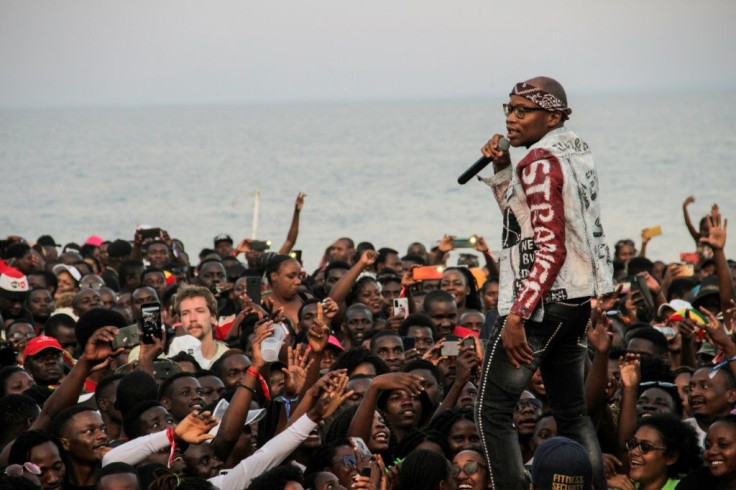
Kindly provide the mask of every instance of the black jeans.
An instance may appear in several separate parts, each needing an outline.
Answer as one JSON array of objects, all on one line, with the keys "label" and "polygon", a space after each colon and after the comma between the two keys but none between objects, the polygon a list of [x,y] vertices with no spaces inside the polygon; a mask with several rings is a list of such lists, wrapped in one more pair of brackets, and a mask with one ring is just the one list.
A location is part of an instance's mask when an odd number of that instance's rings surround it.
[{"label": "black jeans", "polygon": [[540,368],[546,391],[558,429],[558,434],[578,441],[587,449],[592,463],[595,488],[606,490],[606,485],[599,443],[594,429],[586,410],[584,392],[584,359],[587,348],[587,326],[590,316],[590,303],[587,298],[547,304],[542,322],[527,321],[524,326],[528,343],[534,352],[533,362],[515,369],[510,363],[501,341],[501,332],[507,317],[499,317],[494,325],[486,351],[480,382],[475,418],[489,465],[494,488],[505,490],[526,490],[530,486],[524,471],[517,433],[512,421],[514,407],[536,369]]}]

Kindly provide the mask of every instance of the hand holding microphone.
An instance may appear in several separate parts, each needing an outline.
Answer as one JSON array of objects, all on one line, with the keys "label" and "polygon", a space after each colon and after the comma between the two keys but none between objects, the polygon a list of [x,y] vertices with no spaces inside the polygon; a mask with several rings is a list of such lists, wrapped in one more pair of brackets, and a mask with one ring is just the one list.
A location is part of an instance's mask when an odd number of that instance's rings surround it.
[{"label": "hand holding microphone", "polygon": [[482,149],[483,156],[462,174],[458,179],[458,183],[462,185],[468,182],[471,178],[477,174],[491,162],[496,162],[497,169],[501,169],[506,167],[511,164],[508,152],[510,145],[509,140],[499,134],[495,134]]}]

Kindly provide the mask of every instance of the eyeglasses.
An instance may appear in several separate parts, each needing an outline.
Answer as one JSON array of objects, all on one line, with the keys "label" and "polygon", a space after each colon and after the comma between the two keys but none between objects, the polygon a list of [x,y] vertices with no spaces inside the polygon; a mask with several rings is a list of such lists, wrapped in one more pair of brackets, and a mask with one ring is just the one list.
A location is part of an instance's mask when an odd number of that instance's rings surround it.
[{"label": "eyeglasses", "polygon": [[535,410],[541,410],[543,406],[542,402],[535,398],[527,398],[516,403],[514,410],[517,412],[519,412],[526,408],[530,407]]},{"label": "eyeglasses", "polygon": [[659,387],[659,388],[670,389],[676,388],[676,385],[672,383],[667,382],[655,381],[648,381],[650,382],[645,382],[640,384],[640,388]]},{"label": "eyeglasses", "polygon": [[633,439],[625,442],[626,449],[629,451],[633,451],[638,447],[641,453],[642,454],[646,454],[650,451],[654,449],[663,450],[667,450],[667,447],[661,446],[656,446],[648,442],[642,441],[637,441]]},{"label": "eyeglasses", "polygon": [[460,467],[456,466],[452,466],[452,474],[455,478],[462,471],[469,476],[479,471],[479,467],[486,468],[486,465],[480,462],[476,461],[469,461]]},{"label": "eyeglasses", "polygon": [[95,283],[90,283],[80,284],[80,289],[91,289],[98,290],[105,286],[105,283],[93,282]]},{"label": "eyeglasses", "polygon": [[13,464],[8,466],[5,470],[5,474],[12,477],[18,477],[23,475],[24,469],[30,473],[36,475],[41,475],[41,469],[35,464],[31,462],[26,462],[22,465],[18,464]]},{"label": "eyeglasses", "polygon": [[516,118],[520,119],[524,119],[527,112],[540,111],[545,111],[550,112],[546,110],[548,109],[530,107],[520,106],[516,106],[509,104],[503,104],[503,109],[504,113],[507,117],[513,113]]},{"label": "eyeglasses", "polygon": [[36,336],[34,332],[25,333],[25,334],[21,332],[14,332],[10,337],[10,339],[15,340],[24,340],[22,339],[28,340],[32,339]]}]

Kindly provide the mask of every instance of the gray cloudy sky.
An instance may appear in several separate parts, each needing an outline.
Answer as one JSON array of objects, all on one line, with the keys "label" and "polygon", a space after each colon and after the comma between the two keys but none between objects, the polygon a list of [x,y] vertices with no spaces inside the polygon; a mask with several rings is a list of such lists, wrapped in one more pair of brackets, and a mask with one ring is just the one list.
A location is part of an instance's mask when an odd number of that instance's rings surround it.
[{"label": "gray cloudy sky", "polygon": [[516,80],[542,74],[558,77],[570,90],[597,92],[736,87],[736,62],[730,51],[736,46],[736,0],[529,0],[525,2],[481,0],[282,0],[266,1],[231,0],[213,1],[166,0],[0,0],[0,107],[176,104],[476,96],[506,92]]}]

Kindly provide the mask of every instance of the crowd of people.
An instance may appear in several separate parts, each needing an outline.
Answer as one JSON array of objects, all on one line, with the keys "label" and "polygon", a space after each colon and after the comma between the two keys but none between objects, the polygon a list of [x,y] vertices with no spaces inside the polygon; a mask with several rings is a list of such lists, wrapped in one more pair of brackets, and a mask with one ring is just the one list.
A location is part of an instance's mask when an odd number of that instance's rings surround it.
[{"label": "crowd of people", "polygon": [[[276,252],[269,242],[218,235],[196,256],[163,228],[139,228],[132,239],[90,236],[81,244],[58,244],[49,234],[32,241],[16,235],[0,241],[0,468],[0,489],[124,490],[259,489],[473,490],[736,489],[736,319],[736,263],[726,259],[727,222],[715,204],[696,229],[689,216],[690,196],[683,202],[684,221],[695,243],[694,251],[669,264],[646,258],[647,243],[661,231],[644,229],[639,252],[631,239],[616,242],[613,255],[603,231],[596,171],[589,146],[563,125],[571,113],[562,84],[545,76],[515,84],[504,107],[507,135],[495,134],[481,151],[493,163],[494,175],[486,180],[504,216],[501,251],[495,258],[483,236],[461,239],[445,234],[433,248],[415,241],[402,251],[341,237],[327,246],[316,271],[306,271],[295,247],[305,195],[298,194],[285,242]],[[529,148],[527,155],[513,167],[508,146]],[[453,249],[461,251],[456,265],[447,263]]]},{"label": "crowd of people", "polygon": [[[0,416],[2,488],[197,489],[383,488],[388,489],[491,489],[488,467],[473,413],[487,330],[497,315],[498,268],[482,236],[473,244],[486,261],[445,268],[454,237],[444,236],[432,250],[413,242],[404,253],[341,237],[328,247],[319,268],[309,274],[291,254],[304,197],[299,195],[288,239],[277,254],[247,238],[236,245],[228,235],[218,235],[194,267],[185,247],[164,230],[139,230],[132,241],[91,236],[81,245],[59,245],[46,235],[31,243],[17,236],[6,239],[0,276],[0,312],[3,322]],[[589,322],[585,401],[601,446],[609,489],[733,488],[736,484],[736,417],[730,413],[736,400],[736,345],[731,334],[734,322],[733,265],[724,255],[727,225],[715,206],[696,233],[699,262],[693,265],[652,263],[626,239],[616,243],[615,294],[598,299]],[[569,439],[558,436],[540,375],[534,377],[514,408],[513,423],[525,462],[538,488],[587,488],[592,474],[586,451]],[[132,324],[141,332],[131,340],[119,333]],[[150,306],[160,305],[160,317],[145,317]],[[396,308],[402,297],[409,308]]]}]

